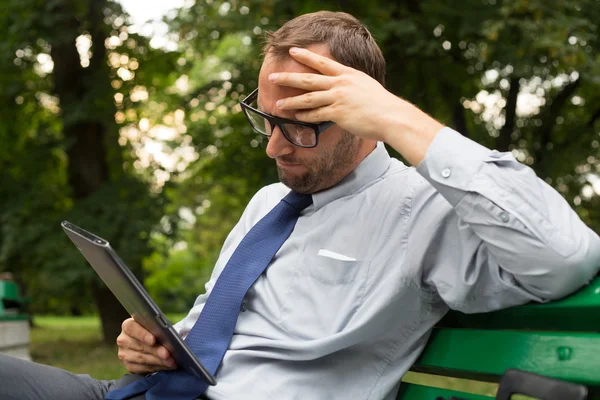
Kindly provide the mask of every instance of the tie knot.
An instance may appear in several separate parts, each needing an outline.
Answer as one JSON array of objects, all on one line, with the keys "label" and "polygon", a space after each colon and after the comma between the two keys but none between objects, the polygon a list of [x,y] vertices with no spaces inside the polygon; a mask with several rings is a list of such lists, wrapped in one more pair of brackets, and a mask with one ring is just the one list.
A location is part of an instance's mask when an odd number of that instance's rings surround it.
[{"label": "tie knot", "polygon": [[292,191],[286,195],[282,200],[291,206],[299,212],[303,210],[311,204],[313,203],[311,194],[302,194]]}]

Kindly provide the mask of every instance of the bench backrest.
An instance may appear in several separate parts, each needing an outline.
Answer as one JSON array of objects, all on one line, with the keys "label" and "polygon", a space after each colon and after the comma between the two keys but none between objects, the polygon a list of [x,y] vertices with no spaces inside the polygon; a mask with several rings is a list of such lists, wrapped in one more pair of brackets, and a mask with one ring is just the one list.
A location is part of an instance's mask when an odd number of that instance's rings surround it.
[{"label": "bench backrest", "polygon": [[[413,368],[417,372],[491,382],[498,382],[502,374],[511,367],[558,379],[584,384],[590,388],[589,399],[600,399],[600,276],[578,292],[564,299],[544,304],[530,304],[485,314],[464,314],[456,312],[449,313],[435,329],[425,350]],[[449,398],[453,396],[471,400],[491,399],[485,396],[475,396],[457,392],[445,391],[415,384],[402,384],[398,400],[434,400],[438,396]]]}]

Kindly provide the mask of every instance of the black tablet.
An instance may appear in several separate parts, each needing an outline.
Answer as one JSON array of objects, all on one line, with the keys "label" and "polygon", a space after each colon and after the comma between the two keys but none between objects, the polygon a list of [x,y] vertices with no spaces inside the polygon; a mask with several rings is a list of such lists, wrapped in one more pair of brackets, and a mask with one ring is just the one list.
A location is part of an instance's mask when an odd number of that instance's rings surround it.
[{"label": "black tablet", "polygon": [[177,365],[211,385],[216,385],[216,380],[206,369],[174,328],[170,322],[149,295],[146,290],[112,248],[107,241],[64,220],[61,225],[65,232],[111,291],[136,321],[154,335],[159,343],[169,350]]}]

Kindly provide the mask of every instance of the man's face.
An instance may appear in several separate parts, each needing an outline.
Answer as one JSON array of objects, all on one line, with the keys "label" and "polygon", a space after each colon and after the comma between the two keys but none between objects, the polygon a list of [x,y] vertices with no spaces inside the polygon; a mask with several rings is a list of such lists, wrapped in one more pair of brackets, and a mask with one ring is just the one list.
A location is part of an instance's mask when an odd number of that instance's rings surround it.
[{"label": "man's face", "polygon": [[[359,162],[358,155],[361,141],[356,137],[334,125],[322,133],[319,137],[319,142],[316,148],[303,148],[295,146],[285,138],[279,128],[275,127],[266,149],[267,155],[276,160],[279,178],[285,185],[300,193],[314,193],[328,188],[336,184],[355,168]],[[302,72],[317,73],[316,71],[290,58],[279,61],[267,54],[264,61],[259,75],[258,92],[258,106],[261,111],[277,116],[290,119],[296,119],[293,111],[281,111],[276,105],[277,100],[302,94],[304,90],[275,85],[268,80],[269,73],[278,72]],[[323,46],[310,46],[310,50],[329,57],[327,49]]]}]

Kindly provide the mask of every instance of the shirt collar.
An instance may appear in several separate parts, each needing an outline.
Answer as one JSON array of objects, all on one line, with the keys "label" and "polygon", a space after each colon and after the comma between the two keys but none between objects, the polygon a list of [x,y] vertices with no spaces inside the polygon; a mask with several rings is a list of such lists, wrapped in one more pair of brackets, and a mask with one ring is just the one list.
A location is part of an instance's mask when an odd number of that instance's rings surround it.
[{"label": "shirt collar", "polygon": [[383,142],[378,142],[376,148],[366,157],[361,162],[354,170],[333,187],[313,194],[313,206],[315,212],[324,206],[333,201],[355,193],[364,186],[368,186],[384,174],[391,164],[391,159],[387,151]]}]

